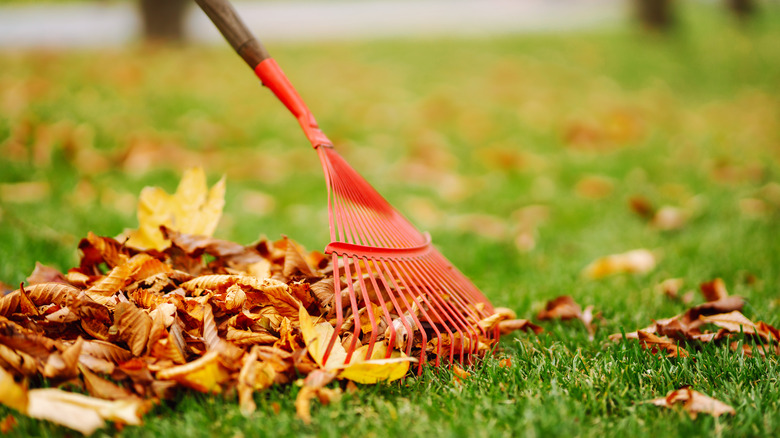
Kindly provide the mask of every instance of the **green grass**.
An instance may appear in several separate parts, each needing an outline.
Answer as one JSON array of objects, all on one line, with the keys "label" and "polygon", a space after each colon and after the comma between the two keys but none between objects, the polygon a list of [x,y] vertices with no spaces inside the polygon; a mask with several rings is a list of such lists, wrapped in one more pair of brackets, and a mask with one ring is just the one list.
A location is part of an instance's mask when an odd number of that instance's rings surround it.
[{"label": "green grass", "polygon": [[[648,325],[652,319],[672,316],[687,307],[654,291],[655,285],[666,278],[682,277],[687,290],[715,277],[723,277],[731,293],[747,297],[746,316],[780,326],[780,208],[771,190],[780,180],[780,38],[778,11],[770,8],[755,26],[742,30],[715,11],[695,9],[672,37],[653,37],[622,29],[599,34],[293,45],[272,44],[271,49],[344,156],[413,221],[432,232],[435,244],[498,305],[510,307],[530,319],[546,300],[565,293],[603,313],[604,321],[592,343],[579,323],[545,323],[546,332],[538,337],[522,333],[502,339],[500,357],[511,357],[512,368],[499,367],[497,358],[487,358],[462,385],[453,381],[449,370],[430,370],[396,384],[368,386],[328,407],[315,406],[310,427],[295,419],[293,403],[298,387],[275,388],[257,395],[258,411],[248,419],[241,416],[234,398],[184,394],[153,409],[142,428],[108,429],[101,433],[129,436],[269,436],[274,435],[407,436],[772,436],[780,433],[779,359],[743,358],[723,348],[707,347],[680,361],[658,360],[632,344],[611,344],[606,335]],[[49,189],[41,196],[14,200],[4,191],[0,201],[0,281],[14,285],[24,280],[38,261],[66,270],[77,262],[76,242],[90,231],[110,236],[135,225],[134,198],[145,184],[173,190],[184,166],[203,164],[214,182],[222,173],[228,177],[227,206],[217,236],[248,243],[262,234],[275,238],[284,233],[312,248],[323,248],[328,237],[325,189],[316,155],[309,150],[293,120],[226,47],[212,49],[151,47],[80,52],[0,53],[0,183],[41,182]],[[649,274],[590,281],[580,277],[581,268],[598,256],[646,247],[662,255],[658,267]],[[736,417],[690,419],[682,410],[664,410],[640,403],[686,384],[734,406]],[[694,215],[683,229],[667,233],[650,227],[629,210],[628,200],[638,194],[657,204],[689,208]],[[517,211],[529,205],[545,205],[549,217],[533,229],[536,246],[527,252],[516,248]],[[68,430],[17,415],[16,436],[64,436]],[[595,200],[577,194],[577,182],[594,174],[612,183],[610,195]],[[761,199],[766,211],[757,215],[744,211],[744,199]],[[253,201],[259,192],[274,200],[271,207]],[[573,133],[595,141],[571,141]]]}]

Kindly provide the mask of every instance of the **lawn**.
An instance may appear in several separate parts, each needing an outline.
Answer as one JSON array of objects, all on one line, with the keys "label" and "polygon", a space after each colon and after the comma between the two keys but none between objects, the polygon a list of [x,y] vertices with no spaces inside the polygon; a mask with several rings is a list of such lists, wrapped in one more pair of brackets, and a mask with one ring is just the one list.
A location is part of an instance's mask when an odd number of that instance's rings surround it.
[{"label": "lawn", "polygon": [[[701,7],[686,11],[678,31],[669,36],[647,35],[627,27],[586,34],[268,45],[344,157],[420,228],[430,231],[437,247],[497,304],[532,320],[547,300],[565,294],[603,314],[593,341],[580,322],[544,322],[540,336],[522,332],[503,338],[498,352],[470,370],[471,377],[458,383],[448,368],[427,371],[393,384],[364,386],[335,404],[314,407],[311,426],[295,418],[296,385],[256,394],[257,412],[247,419],[240,414],[235,398],[186,393],[151,410],[141,428],[107,429],[97,434],[130,436],[571,436],[774,436],[780,434],[779,357],[748,358],[723,346],[707,345],[687,359],[655,358],[636,343],[612,343],[606,336],[621,331],[629,332],[690,307],[657,291],[659,282],[682,277],[686,291],[719,276],[732,294],[746,297],[745,316],[776,326],[780,324],[780,47],[780,10],[768,8],[753,26],[739,27],[720,12]],[[247,244],[264,234],[274,239],[285,233],[311,249],[323,249],[328,239],[325,185],[315,152],[310,151],[295,122],[225,45],[213,47],[137,47],[86,51],[1,52],[0,81],[0,280],[16,288],[39,262],[65,270],[78,263],[77,243],[90,231],[109,237],[136,226],[135,203],[142,186],[155,185],[173,190],[185,167],[204,165],[211,182],[227,175],[226,211],[216,236]],[[595,258],[639,248],[651,249],[659,258],[658,267],[645,275],[616,275],[598,281],[581,277],[581,270]],[[735,416],[690,418],[682,409],[667,410],[641,403],[686,385],[734,406]],[[656,207],[668,206],[685,215],[685,222],[670,230],[648,223],[629,206],[640,199]],[[12,436],[65,436],[69,430],[16,415]],[[511,358],[511,367],[499,367],[499,358]],[[13,412],[0,406],[0,419]]]}]

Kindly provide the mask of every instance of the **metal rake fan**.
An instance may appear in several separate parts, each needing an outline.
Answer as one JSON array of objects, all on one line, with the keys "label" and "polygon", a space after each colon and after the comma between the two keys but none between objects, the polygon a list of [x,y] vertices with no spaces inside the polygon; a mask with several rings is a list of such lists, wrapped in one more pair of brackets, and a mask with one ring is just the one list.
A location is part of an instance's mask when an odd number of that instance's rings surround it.
[{"label": "metal rake fan", "polygon": [[[487,330],[478,322],[492,315],[494,309],[487,299],[472,283],[432,246],[430,236],[420,232],[396,210],[354,169],[335,150],[332,143],[319,128],[312,114],[275,61],[257,39],[251,34],[227,0],[195,0],[235,50],[255,72],[260,79],[294,115],[320,158],[327,183],[331,242],[324,251],[331,256],[334,270],[335,330],[330,340],[323,360],[327,361],[333,347],[345,331],[350,334],[345,340],[348,362],[357,349],[359,338],[368,339],[366,358],[371,357],[379,337],[411,356],[413,345],[420,348],[418,373],[422,370],[428,352],[435,354],[434,364],[439,366],[441,357],[447,357],[451,364],[458,358],[462,363],[483,348],[479,338],[498,339],[498,329]],[[369,327],[360,323],[360,316],[367,317]],[[386,357],[391,354],[392,348],[387,348]]]}]

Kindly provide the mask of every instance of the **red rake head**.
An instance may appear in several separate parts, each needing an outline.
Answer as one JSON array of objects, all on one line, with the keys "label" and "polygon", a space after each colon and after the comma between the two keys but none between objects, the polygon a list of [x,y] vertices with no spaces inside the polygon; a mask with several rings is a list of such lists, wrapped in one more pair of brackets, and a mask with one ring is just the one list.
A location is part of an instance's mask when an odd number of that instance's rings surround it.
[{"label": "red rake head", "polygon": [[[328,190],[331,242],[325,250],[331,255],[334,268],[336,327],[325,357],[346,329],[349,333],[345,343],[349,362],[360,341],[369,343],[365,358],[370,358],[377,339],[383,339],[411,356],[413,347],[420,350],[418,373],[428,354],[435,354],[435,365],[439,366],[441,357],[446,357],[453,363],[456,357],[461,361],[490,348],[479,339],[497,339],[497,331],[488,332],[477,323],[493,314],[493,308],[484,295],[460,272],[432,246],[429,236],[420,232],[400,214],[331,147],[318,147],[318,152],[325,174]],[[388,357],[392,349],[387,349]]]}]

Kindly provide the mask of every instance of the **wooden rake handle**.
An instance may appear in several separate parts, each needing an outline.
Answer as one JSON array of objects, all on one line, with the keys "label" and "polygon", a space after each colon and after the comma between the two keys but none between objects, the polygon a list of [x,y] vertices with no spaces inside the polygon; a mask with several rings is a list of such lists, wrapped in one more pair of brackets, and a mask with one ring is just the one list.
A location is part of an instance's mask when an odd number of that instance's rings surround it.
[{"label": "wooden rake handle", "polygon": [[237,53],[254,71],[265,86],[269,88],[297,119],[305,134],[315,149],[321,146],[332,147],[332,143],[319,128],[314,117],[302,99],[278,65],[263,45],[249,30],[228,0],[194,0],[206,14]]},{"label": "wooden rake handle", "polygon": [[258,39],[251,33],[230,2],[226,0],[194,0],[210,19],[233,48],[253,70],[263,61],[271,58],[270,54]]}]

